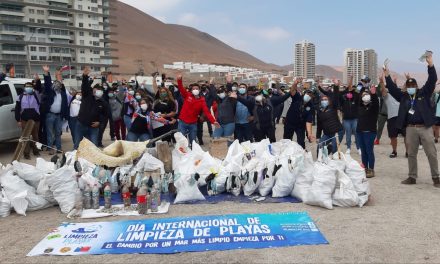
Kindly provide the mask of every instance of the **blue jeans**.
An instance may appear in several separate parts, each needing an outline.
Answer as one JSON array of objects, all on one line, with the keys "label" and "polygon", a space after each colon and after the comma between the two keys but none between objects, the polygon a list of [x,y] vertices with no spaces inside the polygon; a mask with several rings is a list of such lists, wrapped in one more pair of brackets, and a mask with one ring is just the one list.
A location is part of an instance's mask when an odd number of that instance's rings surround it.
[{"label": "blue jeans", "polygon": [[352,135],[356,136],[355,137],[356,148],[359,149],[359,144],[356,132],[357,126],[357,119],[351,119],[347,120],[345,119],[344,118],[343,123],[344,130],[346,134],[346,139],[347,149],[351,149],[352,139]]},{"label": "blue jeans", "polygon": [[192,145],[192,142],[196,139],[197,133],[197,123],[192,124],[188,124],[184,122],[181,120],[179,120],[178,127],[178,131],[180,132],[189,139],[189,144]]},{"label": "blue jeans", "polygon": [[235,126],[235,138],[239,140],[240,143],[243,142],[252,140],[252,134],[251,125],[250,123],[246,123],[242,124],[236,123]]},{"label": "blue jeans", "polygon": [[149,140],[151,137],[149,133],[147,133],[141,134],[132,132],[128,132],[127,139],[127,141],[136,142],[141,141],[141,142]]},{"label": "blue jeans", "polygon": [[375,162],[374,147],[374,141],[376,137],[377,133],[375,132],[358,132],[357,135],[358,138],[361,151],[361,155],[362,163],[364,164],[365,168],[374,169]]},{"label": "blue jeans", "polygon": [[[336,139],[335,135],[324,135],[326,134],[322,135],[320,139],[319,140],[319,147],[320,147],[328,146],[331,142],[332,148],[330,149],[328,149],[330,155],[336,152],[337,150],[337,146]],[[330,138],[334,138],[330,140],[329,140]],[[319,148],[318,147],[318,152],[319,150]]]},{"label": "blue jeans", "polygon": [[59,114],[54,114],[50,112],[46,114],[46,121],[47,141],[47,145],[51,147],[52,147],[56,146],[57,150],[61,150],[61,142],[62,126],[62,122],[61,115]]},{"label": "blue jeans", "polygon": [[91,141],[96,146],[98,146],[98,141],[99,127],[95,128],[88,126],[83,125],[80,121],[78,121],[76,127],[76,141],[75,139],[74,149],[77,149],[81,141],[84,137]]},{"label": "blue jeans", "polygon": [[132,119],[130,116],[124,115],[123,118],[124,123],[127,130],[128,131],[129,131],[131,127],[131,123]]},{"label": "blue jeans", "polygon": [[73,144],[75,144],[76,140],[76,126],[78,121],[77,117],[70,117],[68,121],[68,123],[70,130],[72,138]]},{"label": "blue jeans", "polygon": [[235,123],[229,123],[227,124],[220,124],[222,125],[218,128],[215,128],[214,132],[213,133],[213,138],[225,137],[229,137],[233,135],[235,128]]}]

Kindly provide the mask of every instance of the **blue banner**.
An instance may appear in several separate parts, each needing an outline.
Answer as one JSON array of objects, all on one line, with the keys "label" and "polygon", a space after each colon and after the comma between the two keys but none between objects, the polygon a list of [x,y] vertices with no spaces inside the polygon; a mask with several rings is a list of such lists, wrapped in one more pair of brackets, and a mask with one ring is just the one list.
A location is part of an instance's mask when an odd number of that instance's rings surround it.
[{"label": "blue banner", "polygon": [[74,223],[64,223],[59,228],[55,229],[30,252],[27,256],[46,255],[114,254],[149,253],[162,254],[215,250],[223,250],[251,248],[283,247],[287,246],[304,245],[329,244],[306,212],[287,212],[285,213],[259,214],[245,214],[210,216],[199,216],[180,218],[150,219],[110,222]]}]

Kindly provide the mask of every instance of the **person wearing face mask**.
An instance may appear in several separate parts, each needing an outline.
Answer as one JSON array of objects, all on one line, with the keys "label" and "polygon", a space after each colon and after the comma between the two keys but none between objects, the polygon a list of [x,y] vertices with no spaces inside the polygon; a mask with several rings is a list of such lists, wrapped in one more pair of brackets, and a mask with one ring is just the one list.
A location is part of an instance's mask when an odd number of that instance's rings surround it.
[{"label": "person wearing face mask", "polygon": [[167,125],[169,124],[169,121],[156,114],[151,110],[149,101],[146,99],[141,99],[139,103],[139,107],[133,114],[130,129],[127,136],[127,141],[137,142],[140,141],[146,141],[152,138],[153,132],[152,121],[161,122]]},{"label": "person wearing face mask", "polygon": [[339,135],[339,142],[342,142],[343,136],[345,132],[346,137],[347,153],[349,155],[351,151],[352,139],[353,134],[355,137],[355,141],[356,147],[360,155],[360,149],[357,137],[356,138],[356,131],[358,120],[358,112],[360,100],[358,90],[361,91],[358,86],[355,90],[352,84],[353,80],[353,76],[349,76],[348,86],[346,90],[340,93],[339,98],[339,103],[340,109],[342,113],[342,118],[343,130],[344,132]]},{"label": "person wearing face mask", "polygon": [[[305,91],[304,96],[302,96],[300,92],[297,91],[297,87],[299,83],[301,83],[302,79],[297,79],[292,86],[289,93],[286,93],[285,99],[287,103],[285,105],[285,111],[283,111],[283,115],[284,131],[283,138],[292,140],[294,133],[296,134],[297,138],[297,143],[305,149],[305,141],[306,131],[308,132],[308,136],[310,141],[314,141],[314,138],[312,130],[313,116],[313,112],[314,110],[312,101],[313,97],[313,93],[309,90]],[[287,101],[288,99],[290,103]]]},{"label": "person wearing face mask", "polygon": [[[48,65],[43,66],[44,76],[44,88],[42,104],[43,106],[42,110],[45,112],[46,118],[47,145],[50,147],[55,148],[61,153],[61,144],[62,124],[63,120],[69,120],[69,111],[68,100],[66,90],[64,86],[61,82],[61,80],[55,80],[52,84],[52,81]],[[54,151],[50,149],[48,154],[53,155]],[[61,75],[57,72],[57,76]]]},{"label": "person wearing face mask", "polygon": [[376,137],[377,133],[377,124],[379,112],[379,101],[378,97],[376,93],[376,87],[371,87],[371,90],[365,90],[361,95],[361,102],[359,108],[359,113],[357,129],[357,135],[361,151],[361,156],[362,162],[365,167],[366,173],[367,178],[375,177],[374,167],[375,163],[374,146],[374,141]]},{"label": "person wearing face mask", "polygon": [[99,130],[100,122],[110,115],[108,112],[109,107],[103,98],[104,93],[103,88],[100,84],[96,84],[93,88],[91,87],[92,81],[90,80],[88,75],[91,70],[86,66],[83,72],[81,90],[82,97],[80,109],[78,116],[77,129],[77,139],[74,145],[74,149],[77,149],[82,139],[85,137],[97,146],[99,142],[98,143]]},{"label": "person wearing face mask", "polygon": [[[274,82],[272,85],[271,94],[271,98],[273,98],[275,100],[281,97],[282,95],[277,91],[281,90],[285,90],[285,86],[281,86],[279,80],[277,80],[275,84]],[[279,104],[276,106],[274,106],[274,121],[277,125],[278,124],[281,118],[283,112],[284,104]]]},{"label": "person wearing face mask", "polygon": [[82,97],[81,92],[76,92],[72,97],[70,101],[69,107],[70,111],[70,116],[68,122],[72,138],[73,144],[75,144],[77,136],[76,133],[76,128],[78,120],[78,116],[81,104]]},{"label": "person wearing face mask", "polygon": [[[340,121],[336,110],[332,106],[330,99],[327,96],[323,95],[320,100],[320,107],[317,113],[317,130],[322,130],[323,135],[319,138],[319,146],[322,147],[326,144],[329,148],[328,150],[330,154],[337,152],[336,134],[342,129],[342,125]],[[331,148],[328,146],[331,142]]]},{"label": "person wearing face mask", "polygon": [[[205,84],[201,84],[201,93],[200,93],[205,99],[208,109],[211,109],[213,105],[216,98],[215,85],[214,87],[213,82],[214,78],[211,78],[209,87]],[[208,131],[211,138],[213,134],[212,124],[206,120],[206,117],[202,114],[201,114],[197,124],[197,136],[198,142],[200,145],[204,145],[203,138],[203,129],[204,123],[207,123]]]},{"label": "person wearing face mask", "polygon": [[408,178],[400,183],[405,184],[416,184],[417,174],[417,156],[420,142],[422,143],[424,151],[428,159],[431,171],[432,179],[435,187],[440,188],[439,172],[438,165],[437,151],[434,140],[432,131],[432,127],[435,123],[435,108],[431,99],[436,86],[437,76],[433,61],[432,54],[426,56],[426,61],[428,65],[428,78],[424,86],[419,88],[416,80],[411,78],[406,81],[406,92],[401,91],[393,81],[390,75],[388,68],[384,67],[384,73],[386,77],[386,86],[391,94],[400,104],[396,124],[397,128],[402,129],[406,127],[406,141],[408,149],[408,165],[409,169]]},{"label": "person wearing face mask", "polygon": [[[160,116],[168,121],[168,124],[161,125],[160,122],[153,122],[153,135],[155,138],[163,135],[175,128],[175,124],[177,120],[175,119],[176,113],[176,104],[174,99],[170,91],[166,87],[161,87],[158,91],[157,96],[156,94],[156,99],[153,104],[153,111],[158,114],[160,114]],[[172,137],[170,135],[162,140],[172,142]]]},{"label": "person wearing face mask", "polygon": [[112,140],[116,139],[119,140],[125,140],[126,138],[126,128],[122,118],[123,116],[123,107],[124,105],[122,100],[116,95],[116,91],[112,89],[108,92],[110,110],[111,116],[110,122],[112,127],[114,128],[110,135]]},{"label": "person wearing face mask", "polygon": [[[237,102],[236,106],[235,119],[235,138],[239,140],[239,142],[251,141],[253,140],[252,133],[251,125],[253,121],[253,115],[252,117],[253,110],[255,106],[255,97],[248,95],[248,87],[245,83],[240,83],[238,90],[238,98],[241,98]],[[247,103],[243,103],[244,100]]]},{"label": "person wearing face mask", "polygon": [[228,137],[232,136],[234,132],[235,128],[235,117],[237,101],[237,94],[231,90],[225,89],[224,87],[220,87],[220,88],[217,92],[217,96],[216,100],[217,104],[216,119],[220,125],[220,127],[216,128],[213,134],[213,138]]},{"label": "person wearing face mask", "polygon": [[[38,135],[41,117],[40,114],[40,101],[41,83],[38,79],[35,86],[29,82],[25,84],[23,94],[20,95],[16,103],[15,112],[15,118],[19,126],[24,130],[25,127],[28,121],[33,120],[34,124],[31,134],[33,140],[38,142],[39,140]],[[24,151],[24,159],[30,159],[30,149],[32,149],[34,156],[39,156],[39,151],[34,142],[28,142]]]},{"label": "person wearing face mask", "polygon": [[130,129],[132,116],[135,110],[137,109],[138,105],[137,101],[135,97],[135,92],[133,88],[129,87],[125,96],[124,101],[124,111],[123,109],[124,114],[123,118],[125,126],[128,130]]},{"label": "person wearing face mask", "polygon": [[177,77],[179,91],[184,100],[182,108],[179,117],[178,130],[184,135],[189,137],[190,145],[196,139],[197,133],[197,122],[200,114],[203,113],[209,121],[217,127],[219,127],[218,123],[212,115],[209,110],[206,104],[205,98],[200,95],[200,86],[197,84],[190,85],[190,92],[185,89],[183,85],[182,75],[179,74]]}]

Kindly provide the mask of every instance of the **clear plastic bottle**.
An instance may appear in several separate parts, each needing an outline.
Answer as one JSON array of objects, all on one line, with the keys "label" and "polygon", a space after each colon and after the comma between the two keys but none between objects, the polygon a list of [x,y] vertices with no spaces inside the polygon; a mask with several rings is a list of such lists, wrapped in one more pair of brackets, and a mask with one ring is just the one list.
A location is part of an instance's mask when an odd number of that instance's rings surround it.
[{"label": "clear plastic bottle", "polygon": [[88,184],[86,184],[86,185],[83,192],[83,208],[86,209],[91,209],[92,207],[92,190]]},{"label": "clear plastic bottle", "polygon": [[99,189],[97,184],[94,184],[93,188],[92,189],[92,208],[95,209],[99,209],[100,207],[99,202],[100,192],[99,194]]},{"label": "clear plastic bottle", "polygon": [[81,211],[83,208],[83,194],[82,192],[78,187],[75,193],[75,203],[74,207],[77,211]]},{"label": "clear plastic bottle", "polygon": [[157,189],[156,186],[154,186],[151,192],[150,197],[150,206],[151,212],[158,212],[158,208],[160,205],[160,193]]},{"label": "clear plastic bottle", "polygon": [[124,207],[130,207],[131,205],[131,194],[129,189],[128,184],[124,184],[122,188],[122,200],[123,198]]},{"label": "clear plastic bottle", "polygon": [[107,182],[105,183],[104,192],[104,199],[105,203],[104,208],[106,209],[110,209],[111,207],[111,196],[112,194],[110,184],[111,183]]},{"label": "clear plastic bottle", "polygon": [[147,188],[145,184],[143,184],[139,189],[137,193],[137,198],[136,196],[137,202],[137,210],[140,215],[147,214]]}]

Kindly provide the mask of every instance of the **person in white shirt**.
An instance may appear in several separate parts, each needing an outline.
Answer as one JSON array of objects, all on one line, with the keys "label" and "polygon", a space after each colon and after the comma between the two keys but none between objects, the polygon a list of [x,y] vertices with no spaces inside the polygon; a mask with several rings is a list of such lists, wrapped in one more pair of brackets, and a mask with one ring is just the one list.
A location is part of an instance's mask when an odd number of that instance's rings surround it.
[{"label": "person in white shirt", "polygon": [[81,92],[76,92],[73,96],[70,101],[69,107],[70,111],[70,117],[68,122],[72,138],[73,143],[75,143],[76,135],[76,131],[77,119],[79,112],[81,104],[82,95]]}]

